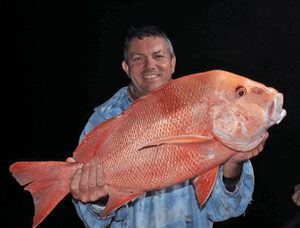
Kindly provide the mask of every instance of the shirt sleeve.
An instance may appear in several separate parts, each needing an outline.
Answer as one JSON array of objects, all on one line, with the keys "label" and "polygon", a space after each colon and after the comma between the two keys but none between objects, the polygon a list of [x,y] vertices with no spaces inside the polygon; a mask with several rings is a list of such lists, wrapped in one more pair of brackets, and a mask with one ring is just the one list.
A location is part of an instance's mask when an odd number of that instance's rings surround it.
[{"label": "shirt sleeve", "polygon": [[221,166],[218,175],[214,188],[211,195],[206,203],[202,206],[206,213],[208,218],[215,222],[223,221],[228,219],[232,217],[237,217],[244,213],[248,205],[252,199],[252,195],[254,188],[254,177],[252,165],[249,160],[244,163],[243,171],[239,182],[236,187],[235,191],[231,192],[227,191],[223,182],[223,166]]},{"label": "shirt sleeve", "polygon": [[77,200],[73,199],[72,202],[74,203],[76,211],[79,217],[83,222],[85,226],[86,227],[91,228],[89,227],[96,228],[102,228],[109,227],[110,224],[112,219],[115,215],[114,211],[101,220],[100,221],[100,216],[105,207],[106,206],[99,205],[95,203],[87,203],[85,204]]},{"label": "shirt sleeve", "polygon": [[94,112],[91,116],[89,120],[83,130],[81,134],[79,140],[79,144],[85,136],[86,135],[94,128],[99,124],[104,121],[106,120],[100,115],[96,112]]}]

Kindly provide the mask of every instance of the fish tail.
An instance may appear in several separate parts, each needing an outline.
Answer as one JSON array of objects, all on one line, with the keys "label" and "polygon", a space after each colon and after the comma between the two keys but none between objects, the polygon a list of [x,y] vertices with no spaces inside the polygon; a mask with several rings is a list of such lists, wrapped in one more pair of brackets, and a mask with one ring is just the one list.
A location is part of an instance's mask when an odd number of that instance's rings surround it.
[{"label": "fish tail", "polygon": [[20,185],[24,185],[29,184],[25,189],[31,192],[34,200],[35,210],[35,214],[33,220],[33,227],[36,227],[69,192],[70,176],[73,174],[70,171],[71,165],[65,162],[17,162],[10,167],[10,171],[15,179],[17,180]]}]

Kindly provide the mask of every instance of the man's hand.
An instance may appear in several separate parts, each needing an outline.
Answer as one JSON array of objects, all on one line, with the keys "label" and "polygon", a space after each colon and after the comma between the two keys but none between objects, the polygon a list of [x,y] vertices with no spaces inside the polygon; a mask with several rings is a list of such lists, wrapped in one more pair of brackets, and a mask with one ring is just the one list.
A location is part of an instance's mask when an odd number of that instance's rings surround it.
[{"label": "man's hand", "polygon": [[[101,198],[108,196],[109,192],[109,186],[105,184],[105,180],[104,175],[103,168],[100,164],[96,164],[94,161],[89,163],[85,163],[82,168],[77,170],[74,175],[70,183],[70,191],[73,197],[74,198],[83,202],[84,203],[96,201]],[[66,162],[75,162],[74,158],[68,158]]]},{"label": "man's hand", "polygon": [[223,175],[228,178],[233,178],[238,176],[242,172],[243,164],[246,161],[256,156],[261,152],[262,152],[265,142],[269,136],[268,132],[266,132],[264,138],[260,144],[255,148],[252,150],[245,152],[239,152],[235,155],[229,160],[224,164],[223,169]]},{"label": "man's hand", "polygon": [[299,184],[295,186],[295,192],[292,197],[292,198],[296,205],[298,205],[300,208],[300,184]]}]

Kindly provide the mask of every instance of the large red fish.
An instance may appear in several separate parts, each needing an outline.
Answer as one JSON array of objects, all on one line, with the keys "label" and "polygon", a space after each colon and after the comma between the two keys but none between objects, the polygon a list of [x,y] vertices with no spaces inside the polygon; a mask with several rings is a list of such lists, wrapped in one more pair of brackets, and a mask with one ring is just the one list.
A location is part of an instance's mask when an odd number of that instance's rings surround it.
[{"label": "large red fish", "polygon": [[194,186],[200,206],[204,203],[209,196],[215,183],[219,166],[228,160],[238,152],[248,151],[254,148],[260,143],[269,127],[281,121],[287,113],[282,107],[283,103],[283,96],[274,89],[235,74],[218,70],[183,77],[168,83],[136,101],[123,113],[100,124],[91,131],[82,141],[73,154],[76,163],[56,162],[19,162],[12,165],[9,170],[21,185],[29,184],[25,189],[30,191],[33,196],[35,207],[35,215],[32,227],[36,227],[69,192],[69,184],[74,172],[86,162],[94,161],[103,165],[105,176],[105,181],[109,188],[109,199],[106,207],[100,218],[147,191],[158,190],[180,183],[189,179],[194,179]]}]

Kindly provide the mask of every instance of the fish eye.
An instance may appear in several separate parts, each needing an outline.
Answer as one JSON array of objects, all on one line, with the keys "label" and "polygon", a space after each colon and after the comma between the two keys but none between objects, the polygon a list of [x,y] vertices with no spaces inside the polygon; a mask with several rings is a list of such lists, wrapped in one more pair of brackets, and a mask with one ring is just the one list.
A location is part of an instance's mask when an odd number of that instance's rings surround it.
[{"label": "fish eye", "polygon": [[247,91],[245,87],[241,86],[240,86],[236,88],[236,93],[241,97],[245,95]]}]

